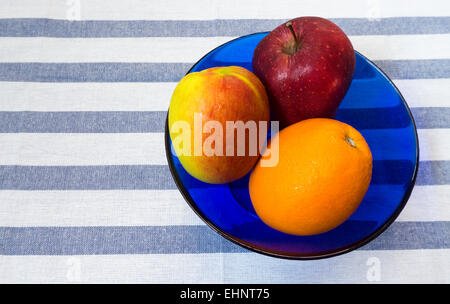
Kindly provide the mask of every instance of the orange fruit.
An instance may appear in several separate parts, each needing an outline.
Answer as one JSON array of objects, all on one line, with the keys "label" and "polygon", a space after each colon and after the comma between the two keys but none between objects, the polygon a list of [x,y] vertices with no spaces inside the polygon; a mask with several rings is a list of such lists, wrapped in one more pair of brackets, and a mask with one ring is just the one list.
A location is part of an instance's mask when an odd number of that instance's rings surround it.
[{"label": "orange fruit", "polygon": [[[350,125],[332,119],[320,118],[315,118],[299,122],[284,129],[274,136],[267,146],[267,152],[274,153],[273,149],[278,141],[279,149],[279,162],[273,167],[262,167],[259,162],[251,174],[249,185],[250,197],[255,210],[261,220],[269,226],[282,232],[295,235],[312,235],[326,232],[338,226],[351,216],[358,207],[368,189],[371,180],[372,170],[372,157],[370,149],[362,135]],[[265,155],[262,159],[269,157]]]}]

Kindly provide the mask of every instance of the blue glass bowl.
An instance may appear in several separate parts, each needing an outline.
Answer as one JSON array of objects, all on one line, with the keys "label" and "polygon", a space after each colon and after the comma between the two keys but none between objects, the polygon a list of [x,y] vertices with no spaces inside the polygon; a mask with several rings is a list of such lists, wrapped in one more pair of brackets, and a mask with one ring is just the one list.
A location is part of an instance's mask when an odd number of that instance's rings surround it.
[{"label": "blue glass bowl", "polygon": [[[229,184],[215,185],[204,183],[190,176],[181,165],[172,148],[167,123],[165,133],[166,153],[170,169],[177,186],[192,209],[213,229],[226,238],[246,248],[265,254],[278,257],[298,259],[313,259],[333,256],[351,251],[371,241],[385,230],[397,217],[405,205],[413,188],[418,167],[418,140],[415,124],[409,108],[398,90],[389,78],[376,66],[360,54],[356,52],[356,68],[351,86],[339,108],[335,118],[353,126],[361,132],[370,146],[374,158],[372,180],[366,196],[355,213],[345,222],[329,232],[312,236],[295,236],[282,233],[267,226],[256,215],[251,203],[248,188],[248,176]],[[252,58],[255,47],[267,33],[256,33],[233,40],[214,49],[194,65],[188,73],[199,71],[212,67],[237,65],[252,70]]]}]

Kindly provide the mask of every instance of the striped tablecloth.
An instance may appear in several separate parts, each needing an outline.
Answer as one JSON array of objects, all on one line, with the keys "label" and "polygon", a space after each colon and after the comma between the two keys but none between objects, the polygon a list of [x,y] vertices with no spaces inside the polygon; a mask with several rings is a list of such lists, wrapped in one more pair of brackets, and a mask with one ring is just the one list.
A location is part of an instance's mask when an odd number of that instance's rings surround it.
[{"label": "striped tablecloth", "polygon": [[[297,283],[450,282],[450,4],[449,0],[309,1],[204,0],[198,1],[0,0],[0,282],[35,282],[270,283]],[[294,261],[277,259],[250,252],[223,239],[203,224],[189,208],[176,188],[166,163],[163,141],[163,125],[171,94],[177,82],[194,62],[215,46],[241,35],[270,30],[287,19],[304,15],[315,15],[330,18],[347,33],[356,49],[377,63],[394,81],[411,107],[417,124],[420,143],[420,166],[416,186],[406,207],[394,224],[377,239],[360,249],[338,257],[314,261]]]}]

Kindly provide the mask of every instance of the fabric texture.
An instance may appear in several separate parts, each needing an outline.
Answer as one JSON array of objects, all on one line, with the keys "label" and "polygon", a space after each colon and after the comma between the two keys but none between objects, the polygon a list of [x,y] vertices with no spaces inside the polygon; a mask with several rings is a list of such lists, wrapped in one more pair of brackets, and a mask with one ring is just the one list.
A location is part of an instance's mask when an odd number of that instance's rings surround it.
[{"label": "fabric texture", "polygon": [[[1,0],[0,17],[0,283],[363,283],[450,283],[450,3],[446,0],[425,1],[351,0],[205,1],[78,0],[62,1],[40,0]],[[216,46],[242,35],[271,30],[281,23],[294,17],[312,15],[330,18],[348,34],[354,48],[372,60],[390,76],[410,106],[417,126],[420,145],[420,162],[416,185],[406,206],[398,218],[382,235],[363,247],[347,254],[323,260],[305,261],[284,260],[253,253],[226,240],[205,225],[186,204],[172,178],[165,158],[164,125],[171,94],[177,83],[194,62]]]}]

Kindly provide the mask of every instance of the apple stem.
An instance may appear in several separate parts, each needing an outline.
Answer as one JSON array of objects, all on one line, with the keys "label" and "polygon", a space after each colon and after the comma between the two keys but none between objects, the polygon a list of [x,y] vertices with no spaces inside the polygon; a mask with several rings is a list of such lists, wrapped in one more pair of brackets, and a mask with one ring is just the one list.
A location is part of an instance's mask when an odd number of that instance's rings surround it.
[{"label": "apple stem", "polygon": [[291,22],[287,22],[285,25],[289,28],[294,38],[295,42],[295,51],[297,51],[299,47],[299,41],[295,32],[292,26],[292,23]]}]

